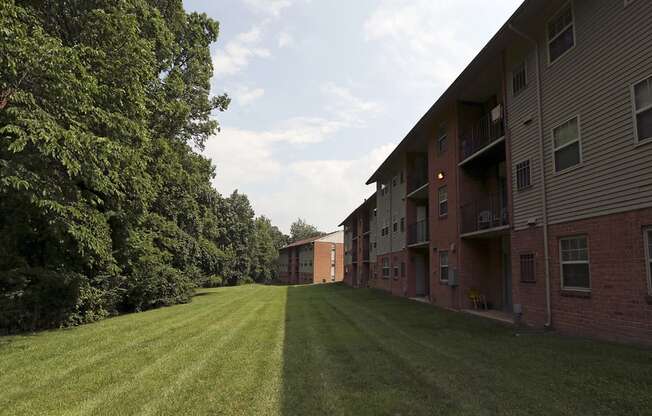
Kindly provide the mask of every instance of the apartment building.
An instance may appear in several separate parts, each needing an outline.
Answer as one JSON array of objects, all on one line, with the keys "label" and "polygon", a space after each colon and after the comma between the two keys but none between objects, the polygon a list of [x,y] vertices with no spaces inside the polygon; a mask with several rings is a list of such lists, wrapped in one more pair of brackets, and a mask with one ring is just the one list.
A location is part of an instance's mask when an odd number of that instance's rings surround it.
[{"label": "apartment building", "polygon": [[[652,344],[652,24],[652,2],[637,0],[597,0],[547,1],[526,0],[413,128],[367,182],[376,185],[378,246],[376,263],[390,271],[370,277],[369,286],[381,288],[401,296],[426,297],[434,304],[459,310],[491,310],[490,316],[517,319],[529,325],[552,327],[564,333]],[[405,177],[405,182],[392,187],[396,177]],[[405,220],[405,232],[393,222]]]},{"label": "apartment building", "polygon": [[343,240],[344,234],[341,230],[322,236],[318,236],[294,242],[280,249],[278,261],[279,280],[286,284],[305,284],[338,282],[343,280],[344,271],[343,258],[344,244]]},{"label": "apartment building", "polygon": [[377,229],[376,222],[377,218],[376,197],[375,193],[367,199],[348,216],[339,226],[344,226],[344,245],[346,248],[344,254],[344,281],[349,285],[355,287],[368,287],[369,283],[376,271]]}]

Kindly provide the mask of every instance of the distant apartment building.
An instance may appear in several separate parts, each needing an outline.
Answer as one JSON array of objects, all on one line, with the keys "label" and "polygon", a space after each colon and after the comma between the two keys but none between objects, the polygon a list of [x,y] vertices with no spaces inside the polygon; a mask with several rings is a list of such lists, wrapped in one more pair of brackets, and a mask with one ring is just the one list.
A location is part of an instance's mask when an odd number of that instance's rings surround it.
[{"label": "distant apartment building", "polygon": [[338,231],[327,235],[309,238],[292,243],[280,249],[278,263],[279,280],[286,284],[301,284],[328,283],[342,281],[344,273],[343,254],[344,246],[343,241],[344,231]]},{"label": "distant apartment building", "polygon": [[376,205],[376,197],[374,193],[346,218],[340,226],[344,226],[344,244],[346,248],[344,254],[344,281],[348,284],[354,287],[367,287],[374,274],[376,273],[376,252],[377,248],[376,219],[377,214]]},{"label": "distant apartment building", "polygon": [[376,184],[375,232],[378,239],[376,257],[379,273],[370,273],[367,285],[387,290],[396,295],[427,298],[431,303],[458,310],[491,310],[493,316],[515,317],[530,325],[552,327],[564,333],[652,344],[652,23],[652,2],[640,0],[601,0],[545,1],[527,0],[520,7],[371,176],[367,184]]}]

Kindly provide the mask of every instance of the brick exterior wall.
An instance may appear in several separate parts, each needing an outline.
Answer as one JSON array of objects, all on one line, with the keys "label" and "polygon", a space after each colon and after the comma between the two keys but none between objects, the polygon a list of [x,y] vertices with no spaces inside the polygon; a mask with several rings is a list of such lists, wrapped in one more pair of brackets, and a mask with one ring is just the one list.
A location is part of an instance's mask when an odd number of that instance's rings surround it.
[{"label": "brick exterior wall", "polygon": [[[552,323],[554,327],[562,332],[615,340],[642,342],[652,345],[652,306],[645,301],[648,291],[644,250],[643,227],[652,225],[652,209],[647,209],[554,225],[549,228],[549,240],[553,318]],[[582,234],[588,237],[591,284],[590,298],[569,297],[569,292],[561,290],[561,282],[559,256],[559,238]]]}]

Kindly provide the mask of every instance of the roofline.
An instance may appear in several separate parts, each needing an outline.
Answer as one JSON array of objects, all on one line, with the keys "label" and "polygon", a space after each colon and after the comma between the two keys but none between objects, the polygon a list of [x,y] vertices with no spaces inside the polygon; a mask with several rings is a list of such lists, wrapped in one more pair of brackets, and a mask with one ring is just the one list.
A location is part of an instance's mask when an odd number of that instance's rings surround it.
[{"label": "roofline", "polygon": [[516,17],[533,4],[540,0],[524,0],[521,4],[478,53],[435,102],[417,122],[390,154],[379,166],[366,182],[367,185],[377,182],[379,175],[395,157],[399,154],[401,149],[407,144],[413,135],[421,126],[424,121],[438,111],[451,97],[450,97],[464,79],[471,71],[475,70],[480,60],[490,53],[490,49],[496,46],[495,44],[499,38],[509,30],[509,25]]},{"label": "roofline", "polygon": [[279,251],[282,250],[289,248],[294,247],[310,244],[311,244],[324,238],[336,234],[340,232],[342,232],[342,230],[337,230],[324,234],[325,235],[316,236],[301,240],[297,241],[298,242],[291,243],[280,248]]},{"label": "roofline", "polygon": [[369,203],[372,199],[376,197],[377,191],[375,191],[367,198],[365,198],[363,202],[352,211],[350,213],[338,226],[341,227],[359,210]]}]

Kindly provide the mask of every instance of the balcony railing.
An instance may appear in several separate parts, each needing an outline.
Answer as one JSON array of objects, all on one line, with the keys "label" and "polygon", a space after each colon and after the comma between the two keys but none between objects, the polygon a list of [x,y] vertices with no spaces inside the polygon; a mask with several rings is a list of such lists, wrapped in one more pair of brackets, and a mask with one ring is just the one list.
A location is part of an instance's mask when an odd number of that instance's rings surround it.
[{"label": "balcony railing", "polygon": [[424,185],[428,183],[428,174],[427,169],[418,169],[413,172],[408,176],[407,191],[408,194],[420,188]]},{"label": "balcony railing", "polygon": [[466,204],[461,207],[461,224],[462,234],[471,233],[509,225],[509,214],[507,205],[501,195],[495,194]]},{"label": "balcony railing", "polygon": [[429,229],[427,220],[422,220],[408,225],[407,243],[410,245],[424,243],[429,241]]},{"label": "balcony railing", "polygon": [[502,105],[494,111],[499,113],[495,114],[490,113],[485,115],[474,123],[461,133],[460,138],[460,161],[463,161],[474,154],[487,146],[503,137],[505,132],[502,111]]}]

